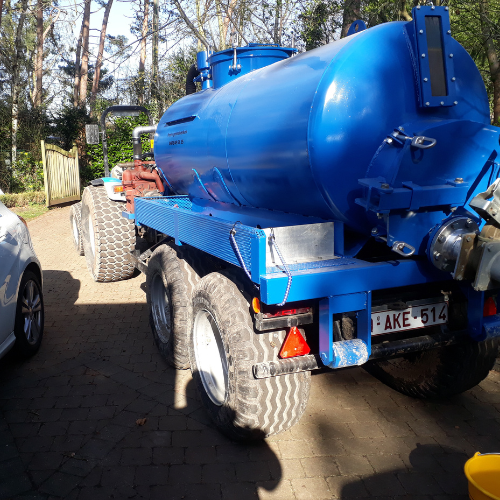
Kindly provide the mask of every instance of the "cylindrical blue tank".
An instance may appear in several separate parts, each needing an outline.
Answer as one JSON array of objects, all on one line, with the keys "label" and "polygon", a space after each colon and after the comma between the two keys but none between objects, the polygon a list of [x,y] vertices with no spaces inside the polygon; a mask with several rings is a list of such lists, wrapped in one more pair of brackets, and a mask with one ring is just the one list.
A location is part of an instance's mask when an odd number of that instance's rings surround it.
[{"label": "cylindrical blue tank", "polygon": [[[380,168],[370,164],[384,140],[396,127],[405,126],[405,133],[411,136],[415,133],[424,135],[436,125],[450,125],[433,130],[438,145],[421,153],[422,157],[409,159],[391,173],[389,164],[383,173],[395,188],[408,180],[420,186],[432,186],[459,177],[472,185],[491,151],[479,144],[470,144],[471,123],[476,124],[478,131],[489,125],[489,106],[484,84],[474,62],[459,43],[451,39],[447,42],[453,53],[457,105],[427,108],[419,105],[418,74],[415,51],[402,21],[378,26],[308,52],[272,64],[239,76],[228,83],[182,98],[167,110],[158,125],[155,140],[155,160],[176,193],[238,205],[262,208],[343,221],[352,229],[368,234],[372,225],[365,210],[354,201],[363,193],[358,179],[381,176]],[[464,128],[456,120],[465,120],[470,124]],[[230,50],[224,60],[230,65]]]}]

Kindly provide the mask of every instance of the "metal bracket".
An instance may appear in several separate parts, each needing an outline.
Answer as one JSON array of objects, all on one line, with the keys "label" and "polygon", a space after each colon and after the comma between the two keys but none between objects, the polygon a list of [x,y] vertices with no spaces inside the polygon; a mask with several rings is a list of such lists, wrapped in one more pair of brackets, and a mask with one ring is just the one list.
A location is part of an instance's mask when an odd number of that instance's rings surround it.
[{"label": "metal bracket", "polygon": [[497,222],[500,223],[500,191],[498,188],[500,184],[500,177],[491,184],[485,192],[480,193],[473,198],[469,204],[481,217],[487,221],[492,218]]}]

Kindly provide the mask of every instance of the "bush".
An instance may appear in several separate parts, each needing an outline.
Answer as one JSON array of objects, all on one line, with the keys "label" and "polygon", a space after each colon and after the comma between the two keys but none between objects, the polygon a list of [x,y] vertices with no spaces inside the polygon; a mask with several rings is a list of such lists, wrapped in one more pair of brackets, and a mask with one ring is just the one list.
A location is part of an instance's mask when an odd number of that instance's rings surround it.
[{"label": "bush", "polygon": [[20,207],[36,204],[45,204],[46,200],[45,193],[44,191],[30,191],[32,192],[27,192],[12,194],[6,194],[0,196],[0,200],[7,208]]},{"label": "bush", "polygon": [[19,193],[27,191],[31,192],[42,190],[44,186],[43,167],[43,163],[35,159],[32,153],[28,152],[18,152],[17,160],[12,168],[8,167],[1,169],[0,174],[0,189],[12,193]]}]

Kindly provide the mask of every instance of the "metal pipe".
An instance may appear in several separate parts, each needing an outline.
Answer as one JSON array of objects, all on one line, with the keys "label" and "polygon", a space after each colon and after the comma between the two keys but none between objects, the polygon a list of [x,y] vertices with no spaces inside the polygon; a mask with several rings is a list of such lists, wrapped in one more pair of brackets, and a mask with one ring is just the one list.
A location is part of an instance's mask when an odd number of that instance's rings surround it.
[{"label": "metal pipe", "polygon": [[156,132],[157,125],[152,125],[148,126],[141,126],[134,128],[132,133],[133,151],[133,160],[142,160],[142,147],[140,138],[142,134],[150,133],[151,134]]},{"label": "metal pipe", "polygon": [[388,342],[372,345],[369,360],[385,358],[384,359],[400,356],[411,353],[424,351],[447,346],[453,345],[465,340],[469,335],[463,331],[452,334],[448,332],[443,332],[432,335],[428,335],[401,340]]}]

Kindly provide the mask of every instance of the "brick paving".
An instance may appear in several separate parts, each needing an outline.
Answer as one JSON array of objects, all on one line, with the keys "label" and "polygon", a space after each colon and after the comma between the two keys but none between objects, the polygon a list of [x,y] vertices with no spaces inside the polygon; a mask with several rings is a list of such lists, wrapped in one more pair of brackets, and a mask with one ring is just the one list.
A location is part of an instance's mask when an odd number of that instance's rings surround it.
[{"label": "brick paving", "polygon": [[83,257],[77,257],[72,247],[67,208],[56,209],[29,223],[35,248],[43,266],[46,313],[45,337],[40,352],[31,360],[20,362],[9,356],[0,361],[0,498],[41,499],[162,499],[235,500],[257,499],[314,500],[342,498],[438,500],[468,498],[462,464],[475,452],[500,451],[500,373],[494,371],[480,386],[451,400],[438,402],[418,401],[393,392],[359,368],[314,374],[309,406],[299,426],[254,446],[233,443],[215,431],[195,395],[189,372],[176,372],[164,363],[152,342],[145,299],[145,281],[142,274],[121,283],[97,284],[90,279]]}]

